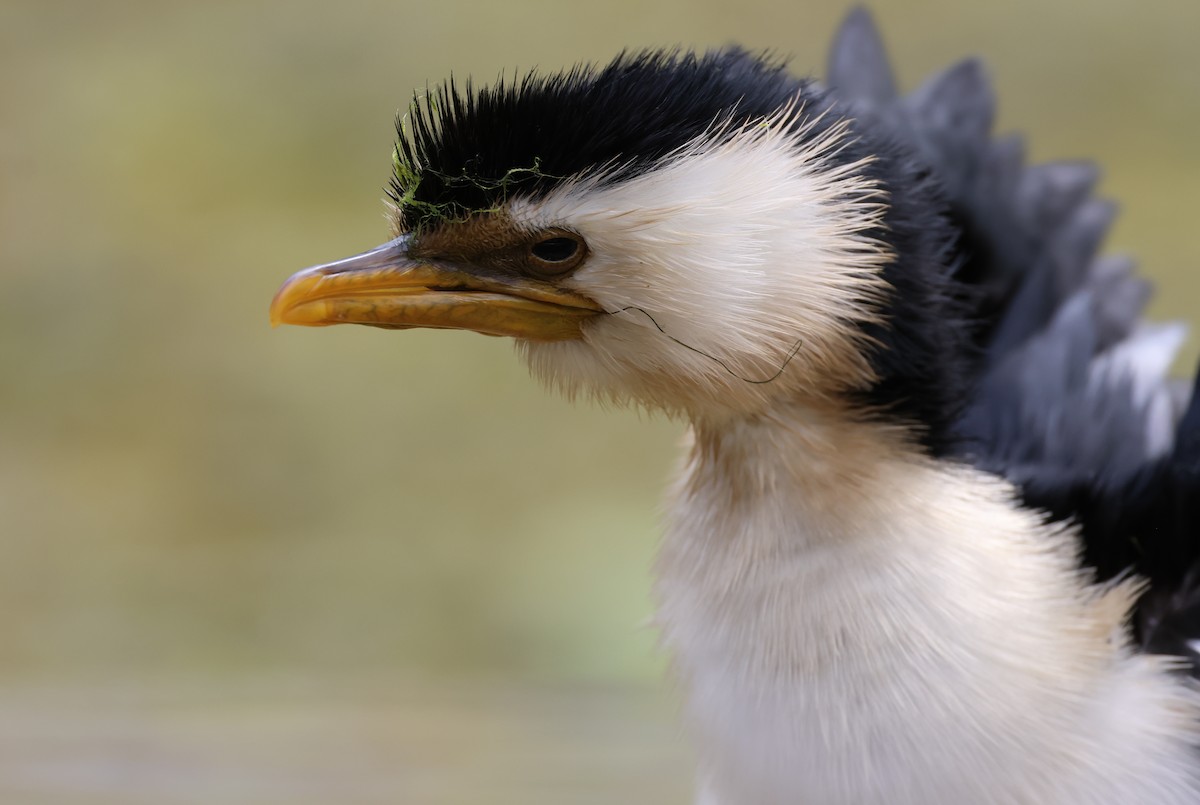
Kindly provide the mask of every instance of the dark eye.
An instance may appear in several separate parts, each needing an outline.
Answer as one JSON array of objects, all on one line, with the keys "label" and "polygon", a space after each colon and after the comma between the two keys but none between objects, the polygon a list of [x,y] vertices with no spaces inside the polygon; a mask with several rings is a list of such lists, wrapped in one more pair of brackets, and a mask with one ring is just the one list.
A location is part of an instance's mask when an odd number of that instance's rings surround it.
[{"label": "dark eye", "polygon": [[579,242],[571,238],[565,237],[555,237],[535,243],[531,247],[532,255],[542,261],[549,263],[561,263],[569,261],[576,256],[580,248]]},{"label": "dark eye", "polygon": [[528,244],[527,268],[534,274],[547,278],[561,277],[578,267],[586,256],[587,248],[582,238],[572,232],[554,229],[541,233],[541,239]]}]

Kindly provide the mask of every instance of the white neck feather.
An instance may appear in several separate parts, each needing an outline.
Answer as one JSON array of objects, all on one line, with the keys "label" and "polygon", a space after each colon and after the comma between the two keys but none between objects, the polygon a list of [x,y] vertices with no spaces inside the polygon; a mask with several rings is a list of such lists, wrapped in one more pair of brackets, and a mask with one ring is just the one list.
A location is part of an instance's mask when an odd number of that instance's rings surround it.
[{"label": "white neck feather", "polygon": [[695,426],[694,441],[672,498],[657,587],[664,638],[688,693],[687,715],[702,757],[703,803],[717,805],[1012,803],[1078,805],[1082,803],[1194,803],[1200,801],[1194,745],[1197,704],[1190,689],[1159,660],[1129,651],[1123,627],[1135,590],[1128,584],[1103,589],[1089,585],[1077,566],[1074,532],[1043,524],[1034,513],[1018,508],[1006,483],[967,467],[925,459],[894,430],[845,421],[834,412],[795,407],[750,420]]}]

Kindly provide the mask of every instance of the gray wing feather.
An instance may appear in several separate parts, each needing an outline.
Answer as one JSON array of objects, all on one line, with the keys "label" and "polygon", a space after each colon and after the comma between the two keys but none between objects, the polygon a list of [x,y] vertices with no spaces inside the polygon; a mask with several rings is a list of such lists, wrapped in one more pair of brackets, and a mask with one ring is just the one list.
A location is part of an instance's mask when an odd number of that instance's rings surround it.
[{"label": "gray wing feather", "polygon": [[897,97],[897,90],[882,39],[868,12],[862,8],[857,8],[849,14],[836,37],[829,56],[827,76],[830,83],[838,88],[844,99],[872,104],[889,103]]}]

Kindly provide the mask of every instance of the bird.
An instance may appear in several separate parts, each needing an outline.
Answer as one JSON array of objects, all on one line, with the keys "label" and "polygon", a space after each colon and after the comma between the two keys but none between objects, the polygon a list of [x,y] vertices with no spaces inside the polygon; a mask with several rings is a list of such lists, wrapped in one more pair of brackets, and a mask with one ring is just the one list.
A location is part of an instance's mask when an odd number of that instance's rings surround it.
[{"label": "bird", "polygon": [[1115,207],[1093,194],[1099,173],[1090,162],[1027,163],[1021,137],[992,135],[995,99],[980,61],[962,61],[901,96],[871,13],[854,9],[835,35],[824,80],[793,77],[778,58],[741,49],[624,51],[609,63],[500,79],[487,87],[452,80],[415,99],[398,121],[389,194],[393,239],[359,256],[306,269],[286,280],[271,303],[272,323],[464,329],[512,339],[533,374],[557,392],[666,412],[690,425],[683,460],[670,488],[654,586],[657,628],[684,696],[680,715],[697,750],[697,805],[1132,805],[1195,805],[1200,792],[1200,393],[1168,374],[1185,328],[1144,319],[1150,289],[1129,260],[1100,253]]}]

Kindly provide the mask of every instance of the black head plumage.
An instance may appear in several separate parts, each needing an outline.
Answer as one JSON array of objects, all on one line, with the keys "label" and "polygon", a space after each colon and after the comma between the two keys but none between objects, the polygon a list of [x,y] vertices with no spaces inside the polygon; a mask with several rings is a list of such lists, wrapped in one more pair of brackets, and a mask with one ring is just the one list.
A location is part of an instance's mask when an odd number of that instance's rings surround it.
[{"label": "black head plumage", "polygon": [[406,227],[417,228],[443,218],[455,219],[496,207],[515,194],[536,195],[581,172],[604,170],[606,181],[615,182],[640,174],[676,150],[722,123],[739,124],[765,117],[803,93],[807,84],[788,75],[780,63],[736,49],[697,54],[669,51],[625,53],[601,68],[581,67],[547,77],[532,73],[476,90],[469,81],[460,89],[453,80],[412,103],[408,115],[399,119],[394,175],[389,194],[399,209]]}]

